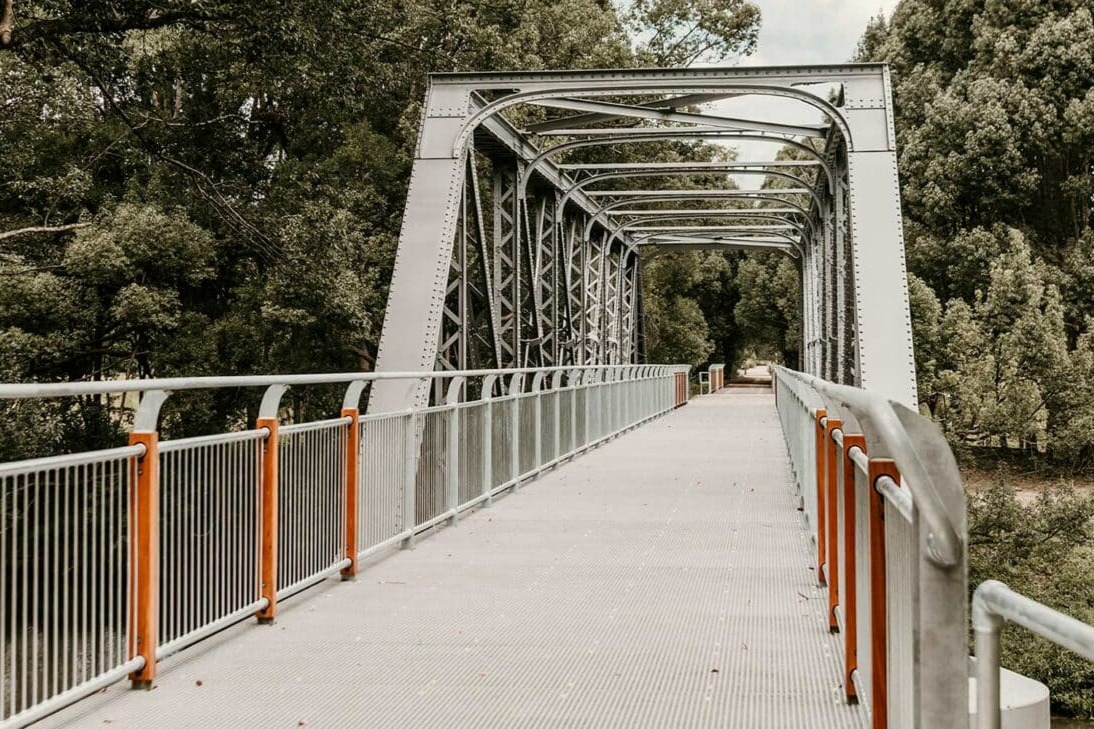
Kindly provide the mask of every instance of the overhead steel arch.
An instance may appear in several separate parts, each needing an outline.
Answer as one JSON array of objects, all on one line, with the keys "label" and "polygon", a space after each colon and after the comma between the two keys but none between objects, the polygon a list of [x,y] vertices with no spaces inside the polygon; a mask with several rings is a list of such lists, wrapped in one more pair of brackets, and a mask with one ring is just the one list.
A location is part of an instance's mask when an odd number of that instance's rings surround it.
[{"label": "overhead steel arch", "polygon": [[649,233],[635,238],[634,248],[650,245],[661,247],[677,246],[682,248],[686,246],[698,247],[725,248],[744,250],[783,251],[794,257],[794,246],[789,241],[775,238],[731,238],[719,239],[706,235],[695,235],[679,234],[663,241],[653,240],[666,237],[661,233]]},{"label": "overhead steel arch", "polygon": [[[808,210],[793,202],[773,195],[751,194],[735,194],[739,193],[748,193],[752,191],[725,190],[725,195],[714,196],[709,193],[722,191],[696,191],[695,197],[657,196],[642,198],[623,197],[599,207],[597,214],[589,219],[585,229],[585,238],[590,235],[597,220],[615,211],[621,214],[632,213],[661,212],[657,208],[626,210],[619,210],[626,205],[633,205],[637,202],[650,204],[672,202],[683,200],[730,199],[740,199],[744,198],[786,204],[790,209],[792,214],[799,215],[810,227],[811,233],[816,234],[816,225]],[[746,213],[752,210],[763,213],[765,208],[727,208],[725,210]]]},{"label": "overhead steel arch", "polygon": [[674,134],[665,129],[660,132],[623,137],[617,136],[603,138],[575,140],[556,145],[545,150],[532,159],[520,175],[518,191],[521,197],[525,197],[528,183],[540,164],[546,160],[561,153],[583,148],[624,144],[675,140],[704,141],[721,139],[771,143],[790,147],[820,163],[830,181],[834,179],[834,174],[824,155],[808,145],[796,140],[753,133],[716,130],[705,133],[692,132],[685,134]]},{"label": "overhead steel arch", "polygon": [[[508,108],[519,104],[566,98],[584,98],[602,96],[623,96],[631,94],[696,94],[735,96],[755,95],[786,98],[796,100],[817,108],[839,129],[849,148],[853,150],[853,141],[850,126],[840,111],[827,101],[809,92],[790,87],[755,84],[741,84],[731,83],[724,86],[713,84],[708,80],[698,80],[693,83],[682,81],[661,85],[633,85],[623,82],[611,87],[592,88],[579,85],[543,91],[519,91],[487,104],[473,114],[464,124],[456,138],[453,150],[454,154],[462,153],[468,140],[476,127],[486,119]],[[736,127],[742,130],[762,130],[761,126]]]},{"label": "overhead steel arch", "polygon": [[[676,221],[682,218],[695,220],[710,219],[719,216],[701,215],[696,215],[688,217],[682,216],[653,217],[624,222],[617,226],[610,235],[606,244],[610,245],[626,233],[641,225],[647,225],[651,223]],[[804,256],[805,242],[808,238],[808,234],[802,226],[777,216],[766,216],[757,218],[783,222],[788,227],[797,231],[801,237],[796,239],[791,239],[798,251]],[[756,230],[755,225],[731,228],[735,230],[747,231]],[[728,230],[732,226],[725,226]]]},{"label": "overhead steel arch", "polygon": [[[700,175],[707,175],[725,170],[728,174],[777,178],[808,185],[809,181],[787,173],[771,170],[740,169],[733,167],[733,163],[724,163],[724,169],[717,166],[703,167],[695,167],[684,164],[674,168],[652,171],[639,170],[603,173],[578,180],[565,190],[556,207],[556,222],[560,223],[567,203],[579,192],[590,185],[613,179],[625,179],[649,177],[666,177]],[[803,190],[819,208],[824,206],[821,195],[810,187],[797,188]]]},{"label": "overhead steel arch", "polygon": [[[635,223],[607,242],[620,221],[658,216],[633,210],[672,201],[753,200],[759,211],[774,206],[785,220],[806,243],[800,256],[802,307],[801,369],[829,380],[873,389],[896,401],[914,404],[915,392],[889,76],[882,64],[833,66],[444,74],[432,76],[427,90],[376,367],[387,371],[471,366],[574,365],[642,362],[642,275]],[[710,166],[692,171],[636,170],[581,177],[556,162],[567,152],[588,147],[638,151],[632,143],[666,138],[782,142],[802,158],[819,163],[817,179],[771,170],[722,168],[728,174],[783,181],[791,187],[732,191],[720,180],[701,182],[699,190],[670,189],[672,176],[710,174]],[[791,99],[819,112],[822,124],[802,124],[789,118],[742,119],[690,106],[745,93]],[[368,405],[393,410],[429,397],[428,392],[378,382]],[[573,111],[520,130],[503,111],[521,103]],[[606,189],[604,181],[632,177],[649,180],[642,190]],[[803,86],[838,84],[838,94],[830,101]],[[544,150],[543,139],[576,136]],[[810,151],[809,138],[823,138],[823,147]]]}]

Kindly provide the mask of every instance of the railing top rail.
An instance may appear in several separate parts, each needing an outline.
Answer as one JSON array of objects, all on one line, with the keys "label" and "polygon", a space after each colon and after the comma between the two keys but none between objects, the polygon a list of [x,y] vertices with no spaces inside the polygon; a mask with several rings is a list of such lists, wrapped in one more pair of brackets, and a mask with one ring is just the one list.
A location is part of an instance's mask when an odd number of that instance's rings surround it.
[{"label": "railing top rail", "polygon": [[1094,627],[1021,594],[997,580],[987,580],[979,585],[974,592],[972,603],[973,629],[978,630],[993,630],[998,628],[1003,620],[1012,622],[1090,661],[1094,661]]},{"label": "railing top rail", "polygon": [[[901,417],[901,411],[920,417],[904,405],[859,388],[832,383],[817,377],[782,367],[775,367],[777,374],[811,389],[820,401],[831,400],[855,413],[868,436],[872,436],[884,444],[885,455],[895,461],[911,494],[914,504],[929,530],[925,546],[928,557],[939,566],[950,567],[961,564],[964,546],[962,535],[964,529],[948,511],[941,496],[941,488],[932,472],[945,459],[932,457],[937,455],[931,443],[932,456],[927,458],[916,445],[916,440],[908,430],[909,417]],[[955,464],[949,464],[953,473],[960,482]],[[933,466],[926,465],[928,460],[933,461]],[[949,452],[943,441],[942,447]]]},{"label": "railing top rail", "polygon": [[[46,398],[137,392],[254,387],[335,384],[384,380],[404,380],[524,374],[540,372],[606,370],[611,371],[637,369],[644,365],[613,365],[601,364],[530,368],[425,371],[411,372],[359,372],[242,376],[208,376],[50,383],[0,384],[0,399],[17,399]],[[690,365],[649,365],[661,369],[661,374],[690,371]]]}]

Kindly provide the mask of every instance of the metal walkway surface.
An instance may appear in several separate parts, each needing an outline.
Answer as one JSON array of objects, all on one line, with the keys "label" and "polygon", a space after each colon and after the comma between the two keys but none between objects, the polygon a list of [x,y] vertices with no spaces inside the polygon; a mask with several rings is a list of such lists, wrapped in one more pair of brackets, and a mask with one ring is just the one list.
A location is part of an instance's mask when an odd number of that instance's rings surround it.
[{"label": "metal walkway surface", "polygon": [[275,626],[238,625],[163,664],[156,688],[145,693],[117,685],[54,716],[44,725],[73,727],[577,727],[864,727],[864,711],[842,703],[838,637],[825,631],[826,596],[810,566],[811,545],[791,486],[786,452],[770,390],[744,390],[707,396],[581,456],[407,550],[367,566],[354,583],[327,582],[286,602]]}]

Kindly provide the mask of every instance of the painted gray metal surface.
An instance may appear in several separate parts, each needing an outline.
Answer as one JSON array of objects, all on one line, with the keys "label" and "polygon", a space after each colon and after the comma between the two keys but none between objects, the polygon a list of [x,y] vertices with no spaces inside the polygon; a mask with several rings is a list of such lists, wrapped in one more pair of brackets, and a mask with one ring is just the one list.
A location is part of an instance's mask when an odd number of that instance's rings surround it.
[{"label": "painted gray metal surface", "polygon": [[[602,213],[627,201],[675,195],[681,191],[656,189],[673,175],[721,172],[787,179],[795,188],[756,191],[769,203],[774,196],[806,214],[778,212],[796,227],[794,257],[800,259],[803,317],[802,368],[811,374],[867,388],[906,404],[914,404],[915,384],[889,79],[883,64],[772,68],[649,69],[526,73],[439,74],[431,77],[377,367],[384,370],[476,367],[474,320],[488,307],[493,339],[488,367],[642,362],[640,263],[636,243],[642,232],[614,224]],[[566,161],[561,156],[585,148],[667,139],[761,139],[803,150],[811,135],[825,140],[823,150],[804,154],[813,159],[764,163],[682,160],[678,162]],[[796,101],[821,112],[823,124],[804,126],[763,119],[735,119],[680,109],[735,96],[765,96]],[[468,211],[481,209],[476,184],[466,173],[477,157],[488,157],[493,170],[493,247],[482,230],[467,225]],[[421,405],[429,394],[381,382],[370,406],[376,411]],[[547,108],[553,117],[518,129],[502,114],[520,105]],[[715,175],[693,199],[748,198]],[[651,178],[647,190],[596,190],[604,182],[635,177]],[[470,250],[480,250],[479,261],[490,259],[494,275],[471,283]],[[837,84],[836,102],[808,87]],[[546,144],[562,132],[574,138],[552,147]],[[643,127],[619,127],[628,120],[643,120]],[[780,172],[777,167],[796,169],[803,177]],[[461,190],[472,190],[473,204]]]},{"label": "painted gray metal surface", "polygon": [[838,639],[825,630],[825,598],[808,566],[810,545],[789,481],[788,462],[769,391],[706,396],[559,469],[434,536],[365,569],[354,583],[328,582],[285,603],[276,626],[238,626],[163,665],[158,690],[145,693],[112,688],[44,722],[49,727],[276,727],[827,727],[865,727],[864,711],[841,703]]}]

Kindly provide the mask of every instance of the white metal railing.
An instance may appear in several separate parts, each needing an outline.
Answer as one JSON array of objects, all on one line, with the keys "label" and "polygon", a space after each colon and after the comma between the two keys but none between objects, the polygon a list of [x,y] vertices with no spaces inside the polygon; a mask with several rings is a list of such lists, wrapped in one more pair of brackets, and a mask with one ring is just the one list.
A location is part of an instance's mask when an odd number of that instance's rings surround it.
[{"label": "white metal railing", "polygon": [[[0,385],[0,400],[141,392],[130,446],[0,464],[0,562],[4,569],[0,611],[0,728],[22,727],[129,675],[136,685],[150,685],[158,661],[252,614],[269,623],[275,616],[278,602],[334,574],[353,577],[359,560],[399,544],[409,546],[420,532],[446,522],[605,440],[687,402],[687,366],[590,366],[586,367],[440,372],[190,378],[105,382]],[[157,425],[160,407],[172,391],[265,386],[258,419],[251,429],[160,442]],[[346,386],[342,412],[326,420],[281,424],[280,399],[287,388],[321,384]],[[412,380],[424,394],[436,383],[443,401],[393,413],[360,413],[359,402],[370,382],[382,379]],[[475,380],[480,398],[467,401],[468,382]]]},{"label": "white metal railing", "polygon": [[[839,385],[783,368],[775,368],[774,381],[779,413],[803,507],[815,544],[818,581],[827,588],[829,630],[842,633],[845,699],[863,704],[880,727],[963,727],[967,725],[966,579],[964,494],[957,466],[938,428],[912,410],[857,388]],[[930,634],[932,641],[917,640],[917,636]],[[928,664],[931,671],[917,671]]]},{"label": "white metal railing", "polygon": [[699,372],[699,390],[700,394],[710,394],[718,391],[725,386],[724,375],[725,364],[714,364],[709,366],[707,372]]},{"label": "white metal railing", "polygon": [[976,709],[976,729],[1000,729],[1002,723],[1000,681],[1000,631],[1006,621],[1012,622],[1094,663],[1094,627],[1077,620],[1018,593],[999,581],[989,580],[980,584],[974,592],[972,603],[972,620],[975,638]]},{"label": "white metal railing", "polygon": [[[961,477],[945,438],[932,422],[908,408],[857,388],[834,384],[806,374],[775,367],[774,380],[778,409],[804,511],[817,547],[817,576],[828,589],[829,628],[843,632],[846,699],[864,702],[876,726],[897,727],[968,727],[967,583],[965,507]],[[1094,661],[1094,628],[1012,591],[1000,582],[988,581],[977,587],[972,602],[972,626],[976,634],[977,729],[997,729],[1001,726],[999,632],[1006,619]]]}]

